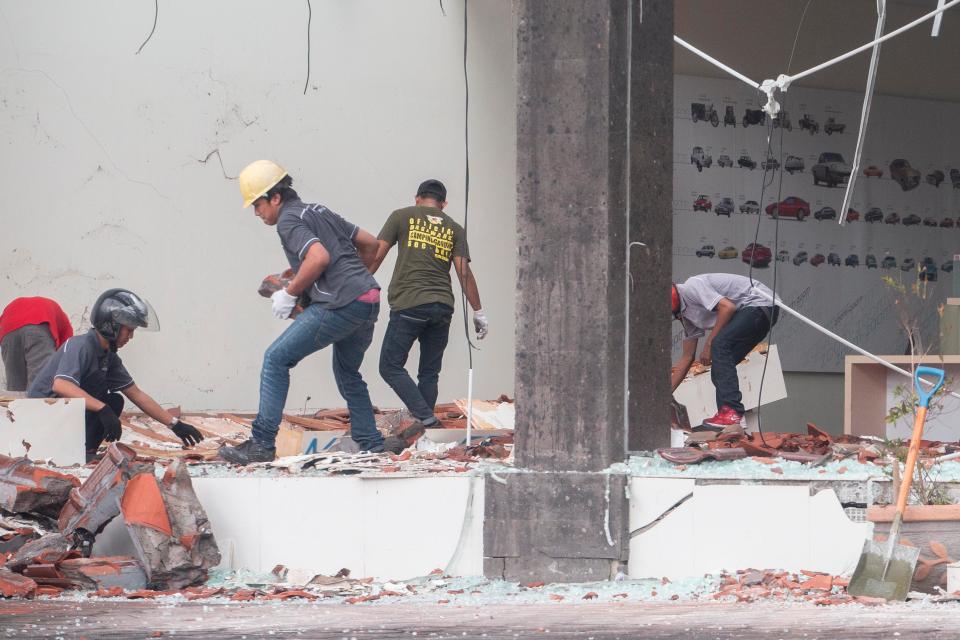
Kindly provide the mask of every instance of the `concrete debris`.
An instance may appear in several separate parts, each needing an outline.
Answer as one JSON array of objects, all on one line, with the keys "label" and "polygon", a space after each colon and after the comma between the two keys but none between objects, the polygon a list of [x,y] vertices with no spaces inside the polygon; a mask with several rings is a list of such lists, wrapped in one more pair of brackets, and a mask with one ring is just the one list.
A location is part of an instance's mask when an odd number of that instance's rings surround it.
[{"label": "concrete debris", "polygon": [[219,564],[220,554],[207,515],[195,494],[186,464],[179,459],[170,464],[160,483],[152,473],[139,474],[128,483],[121,504],[123,516],[151,588],[164,590],[179,589],[204,582],[210,569]]},{"label": "concrete debris", "polygon": [[33,463],[27,458],[11,458],[0,454],[0,508],[11,513],[35,513],[53,517],[57,516],[65,503],[71,490],[80,484],[78,479],[73,476],[46,469]]},{"label": "concrete debris", "polygon": [[[886,448],[874,438],[849,435],[832,436],[812,423],[807,423],[807,434],[770,432],[719,436],[708,431],[689,433],[684,447],[662,449],[657,452],[663,459],[678,465],[696,464],[705,460],[736,460],[750,455],[758,460],[780,458],[816,467],[832,460],[842,460],[855,457],[859,463],[871,463],[881,466],[891,463],[895,458],[895,452]],[[921,459],[929,463],[935,461],[937,457],[960,449],[956,443],[946,443],[921,440]]]},{"label": "concrete debris", "polygon": [[70,552],[71,544],[70,540],[61,534],[57,533],[50,533],[38,539],[27,542],[6,562],[5,567],[14,572],[21,572],[29,565],[38,560],[43,563],[54,563],[65,556]]},{"label": "concrete debris", "polygon": [[81,530],[95,536],[115,517],[120,513],[120,500],[127,482],[132,475],[152,468],[152,464],[148,466],[135,463],[136,453],[132,448],[120,443],[112,443],[92,473],[80,487],[71,491],[67,503],[60,513],[58,521],[60,532],[71,538],[75,532]]},{"label": "concrete debris", "polygon": [[136,591],[146,588],[146,575],[135,558],[125,556],[107,556],[109,557],[67,559],[59,563],[58,568],[64,577],[80,588],[86,589]]},{"label": "concrete debris", "polygon": [[36,593],[38,584],[31,579],[5,569],[0,568],[0,596],[7,598],[32,598]]}]

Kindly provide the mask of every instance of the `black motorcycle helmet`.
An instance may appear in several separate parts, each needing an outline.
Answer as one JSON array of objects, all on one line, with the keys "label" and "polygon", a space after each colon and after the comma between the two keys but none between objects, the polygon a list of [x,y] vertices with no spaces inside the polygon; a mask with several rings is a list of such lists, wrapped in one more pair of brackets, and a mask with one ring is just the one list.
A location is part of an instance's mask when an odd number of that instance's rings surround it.
[{"label": "black motorcycle helmet", "polygon": [[139,328],[148,331],[159,331],[159,322],[156,314],[149,302],[130,291],[125,289],[110,289],[101,294],[94,305],[91,314],[91,323],[94,329],[105,339],[109,342],[112,352],[117,350],[116,344],[121,327]]}]

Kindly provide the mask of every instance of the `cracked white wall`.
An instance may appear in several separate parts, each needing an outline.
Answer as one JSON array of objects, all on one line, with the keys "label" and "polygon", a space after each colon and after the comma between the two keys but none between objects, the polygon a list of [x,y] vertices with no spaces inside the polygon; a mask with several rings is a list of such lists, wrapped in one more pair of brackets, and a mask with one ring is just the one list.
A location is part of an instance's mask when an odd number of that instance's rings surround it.
[{"label": "cracked white wall", "polygon": [[[463,2],[445,1],[446,18],[436,0],[313,0],[311,74],[305,96],[307,2],[259,3],[247,0],[195,2],[160,0],[156,31],[138,56],[134,54],[153,24],[153,3],[92,1],[31,3],[0,0],[0,189],[4,194],[0,243],[0,305],[19,295],[43,295],[58,299],[76,325],[101,290],[121,285],[148,297],[160,315],[161,333],[141,333],[121,354],[137,382],[160,401],[195,409],[256,409],[262,352],[287,324],[272,318],[269,302],[255,293],[262,277],[287,266],[276,234],[243,208],[234,176],[251,160],[271,157],[289,169],[304,200],[321,202],[375,234],[391,210],[411,203],[418,182],[431,176],[448,185],[451,215],[462,222],[464,213]],[[515,29],[509,0],[470,3],[471,253],[492,330],[475,355],[476,396],[488,398],[513,391],[515,243]],[[309,357],[294,370],[287,407],[343,406],[330,370],[330,351]],[[465,395],[467,352],[458,307],[441,378],[441,401]],[[377,363],[388,314],[385,298],[375,337],[362,369],[375,405],[399,406],[399,400],[378,376]],[[394,251],[376,276],[385,289],[393,269]]]}]

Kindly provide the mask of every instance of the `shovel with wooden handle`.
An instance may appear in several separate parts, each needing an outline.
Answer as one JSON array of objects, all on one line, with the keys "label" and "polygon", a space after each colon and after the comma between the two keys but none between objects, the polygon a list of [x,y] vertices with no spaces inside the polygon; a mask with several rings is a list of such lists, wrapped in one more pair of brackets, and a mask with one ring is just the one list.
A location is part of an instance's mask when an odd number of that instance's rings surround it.
[{"label": "shovel with wooden handle", "polygon": [[[881,597],[890,600],[905,600],[912,580],[920,549],[899,544],[900,530],[919,452],[924,423],[930,399],[943,385],[945,375],[944,370],[922,366],[915,370],[914,381],[919,401],[903,475],[898,494],[895,514],[886,543],[881,544],[869,539],[865,542],[861,556],[848,588],[848,593],[855,596]],[[923,375],[936,377],[935,383],[928,391],[923,388],[920,380]]]}]

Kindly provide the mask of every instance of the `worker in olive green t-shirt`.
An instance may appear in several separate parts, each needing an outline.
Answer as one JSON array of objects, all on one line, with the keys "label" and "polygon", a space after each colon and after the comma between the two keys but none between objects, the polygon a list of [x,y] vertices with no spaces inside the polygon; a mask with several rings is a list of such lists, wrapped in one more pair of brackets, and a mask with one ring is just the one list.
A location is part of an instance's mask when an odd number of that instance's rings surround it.
[{"label": "worker in olive green t-shirt", "polygon": [[[390,215],[379,234],[377,254],[371,269],[374,274],[390,248],[397,244],[398,256],[388,291],[390,318],[381,352],[379,368],[382,377],[398,395],[412,415],[427,428],[441,426],[433,412],[438,393],[438,381],[455,303],[450,276],[450,266],[452,261],[468,301],[474,311],[473,320],[477,338],[482,340],[488,331],[488,322],[482,309],[477,285],[469,265],[469,252],[463,227],[443,212],[446,203],[446,187],[438,180],[427,180],[419,186],[413,206],[397,210]],[[418,382],[414,382],[405,367],[410,349],[417,340],[420,346]]]}]

